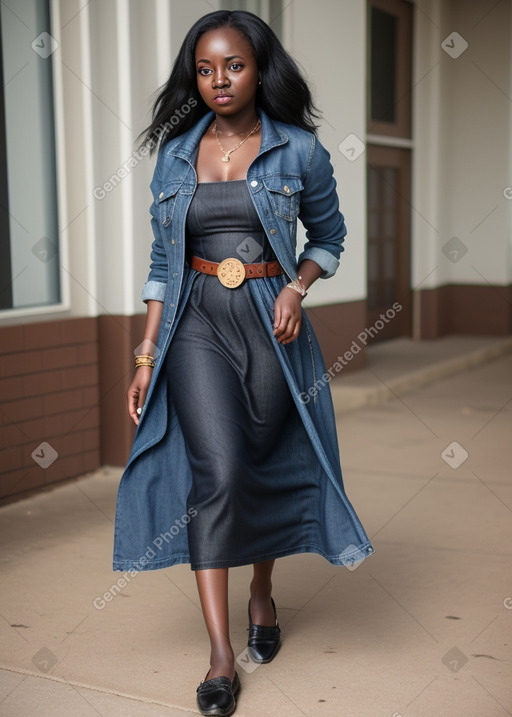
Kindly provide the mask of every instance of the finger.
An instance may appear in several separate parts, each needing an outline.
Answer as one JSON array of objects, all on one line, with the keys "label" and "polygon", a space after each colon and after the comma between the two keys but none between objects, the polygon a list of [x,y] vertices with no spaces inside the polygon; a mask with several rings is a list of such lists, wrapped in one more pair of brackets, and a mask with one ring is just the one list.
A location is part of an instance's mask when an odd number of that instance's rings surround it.
[{"label": "finger", "polygon": [[283,334],[285,334],[287,330],[288,323],[291,318],[291,316],[282,312],[279,324],[274,328],[274,333],[278,339],[282,338]]},{"label": "finger", "polygon": [[291,316],[283,323],[282,330],[278,337],[279,342],[283,343],[292,335],[294,328],[294,320],[292,316]]},{"label": "finger", "polygon": [[137,408],[141,410],[142,410],[143,407],[146,401],[146,397],[148,392],[147,389],[143,389],[145,390],[141,390],[139,396],[137,404]]},{"label": "finger", "polygon": [[288,329],[287,334],[284,338],[286,343],[295,340],[298,336],[300,332],[302,321],[302,316],[300,313],[298,317],[292,317],[291,321],[288,325]]},{"label": "finger", "polygon": [[127,394],[127,406],[129,415],[136,425],[138,425],[139,419],[137,412],[138,402],[138,395],[132,391]]},{"label": "finger", "polygon": [[274,333],[276,332],[282,319],[282,314],[281,309],[279,303],[276,302],[274,305],[274,319],[273,323]]},{"label": "finger", "polygon": [[290,337],[283,341],[283,343],[289,343],[295,340],[298,336],[300,332],[300,322],[297,322]]}]

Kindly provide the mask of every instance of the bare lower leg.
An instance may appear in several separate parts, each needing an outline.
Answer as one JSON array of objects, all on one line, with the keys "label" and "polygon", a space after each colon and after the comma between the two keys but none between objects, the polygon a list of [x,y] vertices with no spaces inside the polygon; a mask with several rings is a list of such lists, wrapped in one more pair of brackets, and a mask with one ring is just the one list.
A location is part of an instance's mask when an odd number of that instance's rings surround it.
[{"label": "bare lower leg", "polygon": [[220,676],[225,676],[234,679],[234,653],[230,642],[229,631],[228,590],[228,568],[221,569],[196,570],[195,574],[203,613],[211,645],[210,670],[206,679],[210,679]]},{"label": "bare lower leg", "polygon": [[271,602],[271,595],[272,589],[271,576],[275,561],[273,560],[253,564],[253,578],[250,585],[251,599],[250,605],[252,622],[257,625],[275,625],[274,611]]}]

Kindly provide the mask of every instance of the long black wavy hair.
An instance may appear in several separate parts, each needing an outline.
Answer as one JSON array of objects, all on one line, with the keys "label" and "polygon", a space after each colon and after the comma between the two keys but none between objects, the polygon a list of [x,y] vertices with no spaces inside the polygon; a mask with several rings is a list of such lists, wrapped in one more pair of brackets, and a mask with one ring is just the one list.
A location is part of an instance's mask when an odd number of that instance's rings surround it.
[{"label": "long black wavy hair", "polygon": [[271,28],[255,14],[243,10],[210,12],[202,17],[191,27],[182,44],[166,84],[156,90],[158,95],[152,107],[152,123],[141,132],[137,138],[144,137],[139,147],[149,145],[151,156],[161,140],[161,148],[170,140],[191,128],[209,109],[202,99],[197,88],[195,53],[197,42],[205,32],[226,27],[234,28],[244,36],[250,45],[259,71],[262,83],[258,87],[256,95],[256,106],[262,108],[271,118],[298,126],[316,134],[317,126],[313,120],[321,117],[313,102],[311,92],[297,64],[284,48]]}]

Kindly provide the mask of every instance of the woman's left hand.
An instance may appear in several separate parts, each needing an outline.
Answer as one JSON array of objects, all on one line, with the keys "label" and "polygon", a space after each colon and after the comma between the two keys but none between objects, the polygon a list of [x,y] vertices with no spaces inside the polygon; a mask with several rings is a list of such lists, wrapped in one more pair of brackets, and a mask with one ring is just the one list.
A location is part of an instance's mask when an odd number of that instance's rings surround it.
[{"label": "woman's left hand", "polygon": [[300,331],[302,319],[302,313],[301,304],[302,296],[296,291],[284,286],[274,303],[274,335],[280,343],[286,344],[296,339]]}]

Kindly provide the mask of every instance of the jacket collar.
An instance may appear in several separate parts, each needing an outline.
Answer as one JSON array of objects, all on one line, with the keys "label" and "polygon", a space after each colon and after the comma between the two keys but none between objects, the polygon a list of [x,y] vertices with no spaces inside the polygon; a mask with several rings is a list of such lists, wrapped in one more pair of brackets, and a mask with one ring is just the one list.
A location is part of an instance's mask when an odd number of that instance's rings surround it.
[{"label": "jacket collar", "polygon": [[[182,135],[182,137],[168,149],[167,153],[181,158],[191,163],[197,152],[199,143],[207,128],[214,118],[215,114],[213,111],[208,111],[192,128]],[[258,156],[272,148],[288,142],[288,135],[260,108],[256,106],[256,111],[261,121],[262,129],[262,135],[260,148]]]}]

